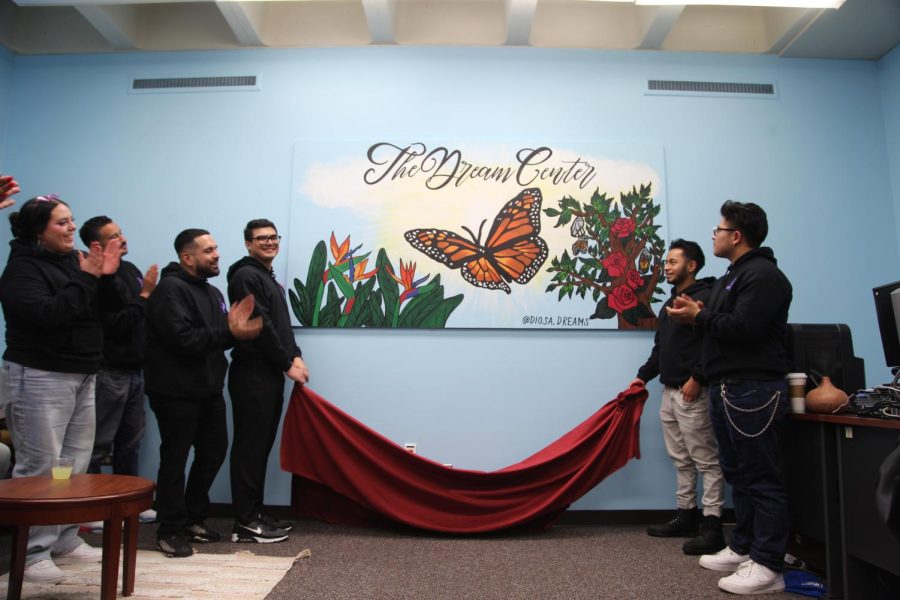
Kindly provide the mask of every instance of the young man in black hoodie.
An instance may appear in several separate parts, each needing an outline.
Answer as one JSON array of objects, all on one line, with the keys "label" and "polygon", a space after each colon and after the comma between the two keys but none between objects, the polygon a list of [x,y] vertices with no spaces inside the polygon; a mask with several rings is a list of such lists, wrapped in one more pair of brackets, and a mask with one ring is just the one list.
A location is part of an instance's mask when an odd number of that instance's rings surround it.
[{"label": "young man in black hoodie", "polygon": [[[658,375],[664,387],[660,409],[660,417],[667,451],[675,466],[677,484],[675,517],[667,523],[647,527],[648,535],[659,537],[693,537],[682,546],[684,554],[695,555],[715,553],[725,547],[721,518],[724,497],[722,472],[719,466],[718,449],[709,414],[709,389],[700,371],[701,330],[696,325],[684,324],[669,318],[665,308],[672,306],[677,295],[686,294],[698,302],[708,302],[714,278],[697,279],[696,275],[705,264],[703,253],[698,243],[679,239],[671,242],[664,269],[667,282],[673,286],[671,296],[661,308],[652,352],[632,383],[643,385]],[[697,481],[698,471],[703,479],[703,515],[701,520],[697,511]]]},{"label": "young man in black hoodie", "polygon": [[736,524],[727,547],[718,553],[701,556],[700,563],[704,568],[734,573],[719,580],[719,588],[737,594],[756,594],[784,590],[782,571],[789,530],[787,499],[778,456],[778,434],[784,419],[788,398],[785,378],[788,362],[786,343],[788,313],[792,298],[792,285],[778,268],[772,249],[761,246],[768,232],[767,216],[757,204],[726,201],[721,208],[721,220],[713,232],[714,255],[731,261],[726,274],[716,282],[708,302],[704,305],[687,296],[677,297],[674,307],[668,309],[669,316],[684,323],[695,323],[704,331],[701,358],[702,369],[712,388],[711,415],[719,447],[720,464],[726,479],[732,486]]},{"label": "young man in black hoodie", "polygon": [[[223,390],[227,364],[224,351],[240,340],[248,340],[258,336],[262,326],[261,318],[251,318],[255,301],[251,295],[228,309],[221,292],[206,282],[219,273],[217,244],[207,230],[188,229],[177,235],[174,246],[179,259],[163,269],[160,282],[148,302],[146,323],[148,340],[145,356],[145,384],[151,407],[157,418],[161,441],[156,500],[158,517],[157,548],[167,556],[182,557],[193,553],[191,542],[215,542],[221,535],[205,526],[204,519],[208,516],[210,487],[225,457],[227,446],[227,432]],[[194,458],[186,484],[184,476],[188,455],[193,446]]]},{"label": "young man in black hoodie", "polygon": [[229,376],[229,391],[232,403],[234,431],[230,463],[232,498],[236,518],[231,537],[233,542],[271,543],[286,540],[292,525],[288,522],[275,519],[266,512],[263,504],[267,461],[275,439],[283,405],[285,376],[302,385],[308,381],[308,372],[296,343],[287,307],[284,288],[275,280],[272,264],[279,251],[281,237],[272,221],[264,219],[249,221],[244,231],[245,245],[249,254],[231,266],[227,273],[229,301],[237,302],[247,297],[255,297],[255,314],[263,320],[262,332],[257,339],[238,343],[233,350]]}]

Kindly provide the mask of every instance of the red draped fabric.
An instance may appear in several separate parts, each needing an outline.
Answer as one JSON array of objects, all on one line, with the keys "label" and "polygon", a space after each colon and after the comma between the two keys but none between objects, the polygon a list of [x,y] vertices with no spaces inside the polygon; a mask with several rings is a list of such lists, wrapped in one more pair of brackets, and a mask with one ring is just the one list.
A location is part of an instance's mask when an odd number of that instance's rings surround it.
[{"label": "red draped fabric", "polygon": [[353,418],[306,387],[295,387],[285,416],[281,448],[281,468],[295,474],[292,503],[296,512],[334,523],[397,522],[426,530],[457,533],[485,532],[538,523],[549,524],[559,513],[633,458],[639,458],[639,423],[647,393],[643,387],[635,387],[623,392],[565,435],[525,460],[498,471],[486,472],[452,468],[411,453]]}]

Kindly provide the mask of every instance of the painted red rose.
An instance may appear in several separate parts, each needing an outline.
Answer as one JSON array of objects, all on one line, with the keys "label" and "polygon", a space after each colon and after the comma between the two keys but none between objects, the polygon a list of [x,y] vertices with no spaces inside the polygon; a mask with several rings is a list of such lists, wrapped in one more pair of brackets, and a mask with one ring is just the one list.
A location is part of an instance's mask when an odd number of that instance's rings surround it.
[{"label": "painted red rose", "polygon": [[607,271],[610,276],[614,278],[619,277],[624,274],[626,269],[628,266],[628,260],[624,253],[620,252],[614,252],[602,260],[603,266]]},{"label": "painted red rose", "polygon": [[623,217],[617,219],[610,228],[610,232],[620,238],[626,237],[630,235],[634,232],[636,226],[634,221],[629,218]]},{"label": "painted red rose", "polygon": [[608,306],[617,312],[621,313],[637,305],[638,301],[633,289],[627,285],[621,285],[614,289],[608,297]]},{"label": "painted red rose", "polygon": [[633,289],[636,289],[643,285],[644,280],[637,271],[633,270],[629,270],[626,275],[626,284]]}]

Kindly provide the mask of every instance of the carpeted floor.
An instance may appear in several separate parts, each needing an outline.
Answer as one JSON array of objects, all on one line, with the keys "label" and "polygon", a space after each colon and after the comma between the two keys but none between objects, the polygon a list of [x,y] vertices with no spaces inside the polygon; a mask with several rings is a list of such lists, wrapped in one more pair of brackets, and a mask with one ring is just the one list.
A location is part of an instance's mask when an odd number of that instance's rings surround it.
[{"label": "carpeted floor", "polygon": [[[685,556],[680,549],[683,539],[664,539],[647,537],[642,526],[557,526],[545,533],[525,533],[476,537],[456,537],[333,526],[314,521],[299,521],[289,541],[277,544],[254,545],[223,542],[198,546],[203,553],[230,553],[248,549],[258,555],[290,557],[308,548],[312,557],[298,560],[265,599],[269,600],[326,599],[465,599],[592,599],[693,600],[735,597],[717,589],[716,583],[721,574],[699,568],[696,557]],[[138,548],[152,550],[155,539],[155,525],[142,525]],[[228,538],[232,521],[212,518],[208,524]],[[754,596],[762,600],[788,598],[783,593]],[[100,534],[85,536],[93,545],[100,545]],[[8,565],[8,549],[0,558]],[[0,540],[8,548],[8,537]]]}]

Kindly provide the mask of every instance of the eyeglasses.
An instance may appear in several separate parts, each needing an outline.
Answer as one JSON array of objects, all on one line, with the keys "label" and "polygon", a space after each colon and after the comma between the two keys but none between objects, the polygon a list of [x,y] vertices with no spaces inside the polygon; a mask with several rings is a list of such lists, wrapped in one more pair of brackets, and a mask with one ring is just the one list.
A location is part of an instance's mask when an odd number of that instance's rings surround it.
[{"label": "eyeglasses", "polygon": [[714,236],[716,236],[722,231],[728,231],[732,232],[737,231],[739,230],[735,228],[730,228],[714,227],[713,232]]},{"label": "eyeglasses", "polygon": [[264,236],[266,235],[261,235],[252,238],[255,242],[261,243],[268,242],[278,244],[283,237],[279,235],[272,235]]}]

